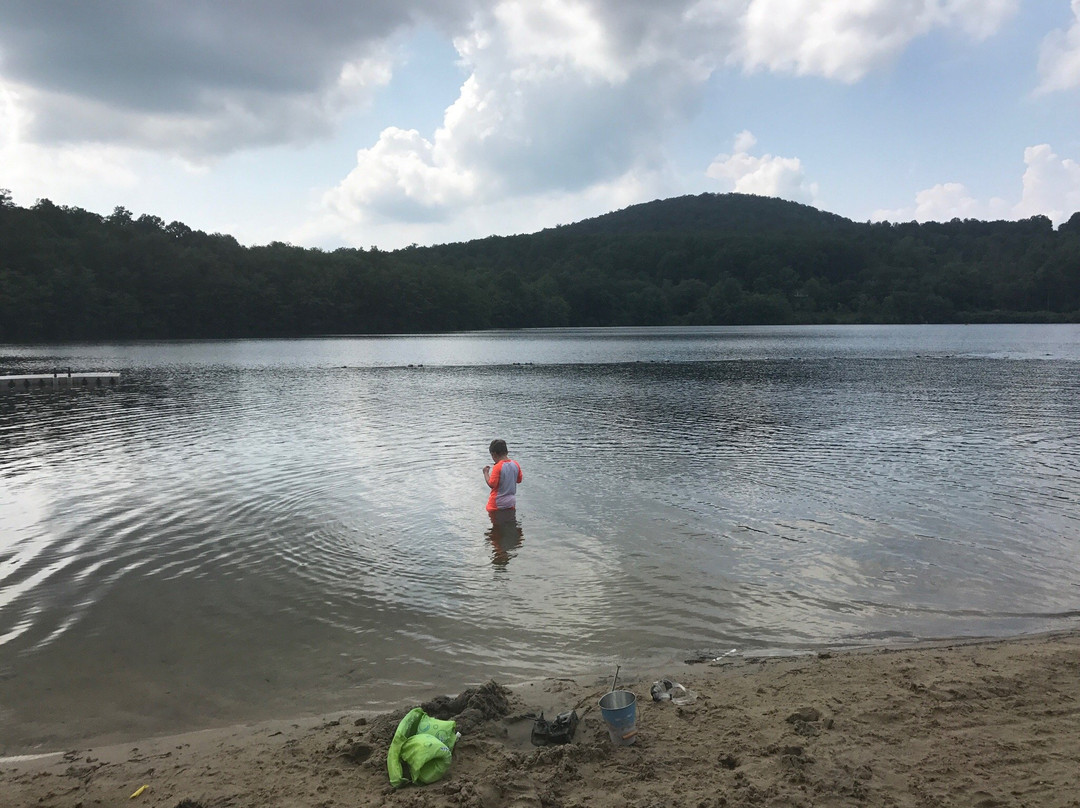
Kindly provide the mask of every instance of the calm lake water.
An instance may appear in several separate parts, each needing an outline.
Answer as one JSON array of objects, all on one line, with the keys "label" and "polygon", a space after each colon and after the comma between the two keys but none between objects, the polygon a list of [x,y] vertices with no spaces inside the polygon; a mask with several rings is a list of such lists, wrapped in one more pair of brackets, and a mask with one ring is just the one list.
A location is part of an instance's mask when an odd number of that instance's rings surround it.
[{"label": "calm lake water", "polygon": [[[768,653],[930,638],[999,635],[1076,627],[1080,619],[1080,332],[1077,326],[930,326],[555,330],[404,337],[0,347],[0,367],[9,372],[119,370],[123,380],[115,390],[0,395],[0,754],[254,719],[396,703],[477,683],[669,663],[703,653]],[[486,445],[503,436],[524,469],[516,524],[492,526],[484,510]]]}]

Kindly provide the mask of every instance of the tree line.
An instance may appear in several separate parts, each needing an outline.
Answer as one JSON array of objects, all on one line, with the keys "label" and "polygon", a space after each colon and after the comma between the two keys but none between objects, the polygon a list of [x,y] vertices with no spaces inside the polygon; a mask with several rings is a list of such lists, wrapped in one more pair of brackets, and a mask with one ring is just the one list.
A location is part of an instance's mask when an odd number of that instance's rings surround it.
[{"label": "tree line", "polygon": [[732,324],[986,322],[1080,322],[1080,212],[1056,229],[1043,215],[1020,221],[955,220],[944,223],[858,223],[796,203],[739,194],[706,194],[653,202],[539,233],[393,251],[354,249],[318,250],[281,243],[247,247],[227,235],[204,232],[118,207],[108,217],[42,200],[25,209],[0,190],[0,342],[126,339],[263,337],[345,334],[410,333],[525,327]]}]

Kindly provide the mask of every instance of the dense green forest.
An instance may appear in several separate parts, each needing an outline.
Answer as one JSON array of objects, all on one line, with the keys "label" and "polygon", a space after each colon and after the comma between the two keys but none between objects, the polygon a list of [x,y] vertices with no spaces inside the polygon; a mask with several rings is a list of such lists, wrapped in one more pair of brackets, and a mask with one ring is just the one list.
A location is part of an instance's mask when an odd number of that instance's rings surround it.
[{"label": "dense green forest", "polygon": [[704,324],[998,322],[1080,322],[1080,212],[1056,230],[1043,215],[1020,221],[953,220],[947,223],[860,223],[779,199],[733,194],[706,194],[647,203],[585,221],[532,234],[402,250],[306,249],[279,243],[245,248],[229,235],[207,233],[118,208],[108,217],[42,200],[28,209],[17,206],[0,190],[0,342],[101,339],[287,336],[324,334],[407,333],[517,327]]}]

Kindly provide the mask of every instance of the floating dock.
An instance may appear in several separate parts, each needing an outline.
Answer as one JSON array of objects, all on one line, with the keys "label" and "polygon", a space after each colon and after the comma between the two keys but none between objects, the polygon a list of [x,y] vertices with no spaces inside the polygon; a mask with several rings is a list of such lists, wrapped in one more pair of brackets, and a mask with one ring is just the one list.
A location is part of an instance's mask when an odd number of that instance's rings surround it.
[{"label": "floating dock", "polygon": [[116,372],[74,372],[66,371],[46,374],[0,375],[0,394],[41,390],[70,389],[82,389],[114,387],[118,384],[120,374]]}]

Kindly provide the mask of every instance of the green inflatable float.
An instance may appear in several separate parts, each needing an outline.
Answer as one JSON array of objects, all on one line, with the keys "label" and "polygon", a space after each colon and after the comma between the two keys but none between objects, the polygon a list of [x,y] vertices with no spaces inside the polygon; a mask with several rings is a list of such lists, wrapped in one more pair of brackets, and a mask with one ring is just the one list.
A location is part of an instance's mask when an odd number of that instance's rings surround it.
[{"label": "green inflatable float", "polygon": [[398,788],[406,784],[427,784],[435,782],[445,775],[451,763],[451,753],[457,739],[454,721],[440,720],[429,717],[420,707],[411,710],[399,723],[387,754],[387,767],[391,786]]}]

